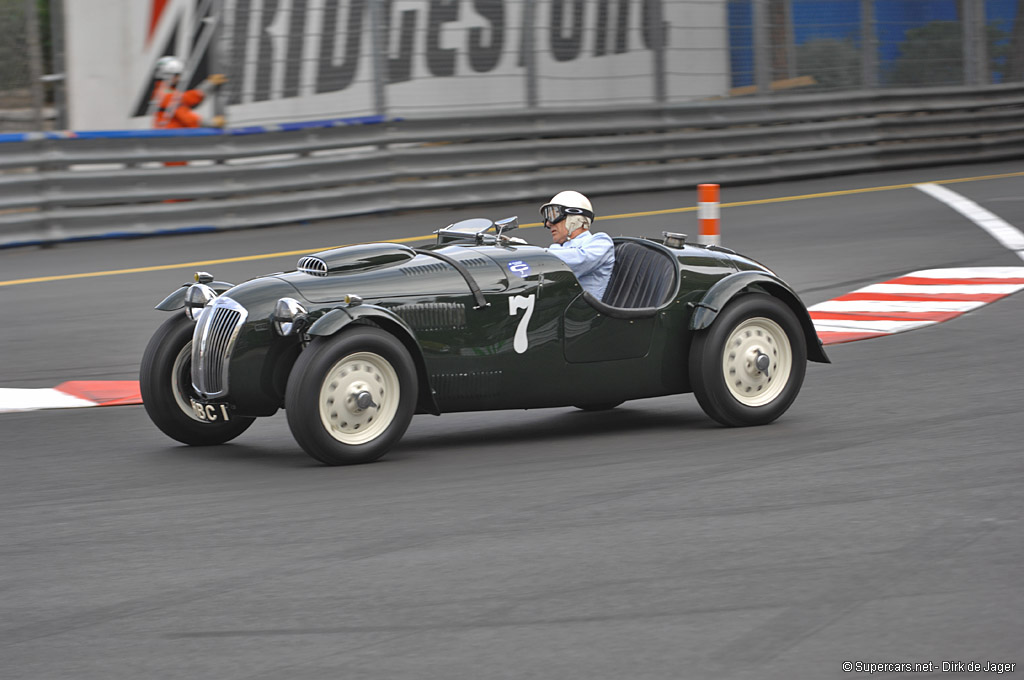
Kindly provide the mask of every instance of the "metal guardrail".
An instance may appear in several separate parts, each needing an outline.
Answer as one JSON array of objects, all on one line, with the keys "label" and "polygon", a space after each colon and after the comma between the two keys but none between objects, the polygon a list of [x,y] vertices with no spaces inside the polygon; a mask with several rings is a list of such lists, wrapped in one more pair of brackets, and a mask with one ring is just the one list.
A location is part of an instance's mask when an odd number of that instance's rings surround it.
[{"label": "metal guardrail", "polygon": [[[410,120],[357,119],[225,130],[178,130],[0,135],[0,247],[84,238],[250,227],[402,209],[546,198],[557,187],[569,184],[589,194],[692,187],[701,182],[729,184],[1024,156],[1024,85],[719,100],[645,110],[549,111],[481,117]],[[163,166],[167,161],[191,161],[187,166]]]}]

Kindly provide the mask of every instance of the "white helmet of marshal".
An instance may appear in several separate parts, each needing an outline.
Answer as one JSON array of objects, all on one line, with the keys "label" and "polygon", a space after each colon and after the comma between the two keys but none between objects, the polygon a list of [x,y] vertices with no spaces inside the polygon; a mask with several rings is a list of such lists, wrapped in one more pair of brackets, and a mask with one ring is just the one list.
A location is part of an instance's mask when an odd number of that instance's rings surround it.
[{"label": "white helmet of marshal", "polygon": [[180,76],[184,69],[184,64],[181,59],[170,55],[159,58],[156,64],[155,71],[156,78],[160,80],[167,80],[175,76]]},{"label": "white helmet of marshal", "polygon": [[555,224],[571,216],[581,216],[586,218],[587,227],[595,216],[591,202],[586,196],[576,191],[562,191],[557,194],[547,203],[541,207],[540,211],[546,221]]}]

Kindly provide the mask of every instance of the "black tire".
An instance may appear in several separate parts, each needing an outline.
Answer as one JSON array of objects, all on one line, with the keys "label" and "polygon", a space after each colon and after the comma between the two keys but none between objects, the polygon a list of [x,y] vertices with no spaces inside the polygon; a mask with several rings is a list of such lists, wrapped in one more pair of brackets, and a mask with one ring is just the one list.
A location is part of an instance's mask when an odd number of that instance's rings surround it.
[{"label": "black tire", "polygon": [[574,407],[580,410],[590,412],[597,412],[611,410],[621,405],[625,401],[617,401],[615,402],[609,402],[590,404],[576,404]]},{"label": "black tire", "polygon": [[[785,413],[797,396],[805,375],[807,358],[806,339],[800,323],[793,311],[784,302],[765,294],[748,294],[731,301],[708,329],[696,334],[691,347],[689,366],[691,385],[698,402],[707,415],[723,425],[731,427],[761,425],[772,422]],[[769,355],[767,372],[758,370],[754,363],[762,354]]]},{"label": "black tire", "polygon": [[171,438],[191,446],[207,446],[223,444],[237,437],[253,423],[256,418],[237,416],[226,422],[214,422],[202,421],[197,418],[187,400],[196,395],[191,385],[191,343],[195,324],[181,313],[165,321],[153,335],[144,353],[140,368],[140,389],[145,409],[156,426]]},{"label": "black tire", "polygon": [[[285,405],[289,426],[297,442],[311,457],[327,465],[349,465],[373,462],[388,452],[406,431],[416,407],[418,388],[417,373],[412,358],[403,344],[391,334],[375,327],[360,326],[344,330],[336,336],[314,339],[300,355],[290,374],[286,390]],[[361,407],[358,400],[368,394],[372,404]]]}]

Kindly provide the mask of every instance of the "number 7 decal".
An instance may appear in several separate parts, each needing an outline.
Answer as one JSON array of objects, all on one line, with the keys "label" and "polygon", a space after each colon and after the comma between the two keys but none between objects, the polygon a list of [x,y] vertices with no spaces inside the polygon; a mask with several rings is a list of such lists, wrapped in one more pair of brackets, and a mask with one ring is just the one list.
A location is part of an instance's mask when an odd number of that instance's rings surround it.
[{"label": "number 7 decal", "polygon": [[532,294],[528,296],[513,296],[509,298],[509,315],[514,316],[521,310],[525,310],[523,317],[519,323],[515,332],[513,346],[516,353],[524,353],[528,348],[527,327],[534,311],[536,294]]}]

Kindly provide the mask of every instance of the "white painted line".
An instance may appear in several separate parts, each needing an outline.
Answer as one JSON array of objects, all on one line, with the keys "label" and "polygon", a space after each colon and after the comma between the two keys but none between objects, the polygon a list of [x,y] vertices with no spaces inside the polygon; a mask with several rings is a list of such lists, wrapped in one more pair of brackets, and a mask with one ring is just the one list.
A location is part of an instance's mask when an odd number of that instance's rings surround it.
[{"label": "white painted line", "polygon": [[910,277],[948,279],[996,278],[1024,278],[1024,267],[973,267],[971,268],[947,268],[916,271],[906,275]]},{"label": "white painted line", "polygon": [[955,285],[931,284],[903,284],[881,283],[871,285],[858,289],[857,293],[909,294],[918,295],[972,294],[983,295],[1008,295],[1024,289],[1024,284],[971,284],[967,283]]},{"label": "white painted line", "polygon": [[96,402],[81,399],[51,388],[30,389],[26,388],[0,388],[0,412],[7,412],[57,408],[76,408],[97,406]]},{"label": "white painted line", "polygon": [[814,320],[815,329],[820,332],[844,332],[855,331],[859,332],[896,333],[915,329],[930,325],[935,325],[936,321],[864,320],[845,320],[830,319],[826,320]]},{"label": "white painted line", "polygon": [[876,300],[832,300],[808,307],[809,311],[846,312],[928,312],[935,311],[958,312],[966,312],[983,306],[987,303],[980,301],[948,301],[944,300],[928,301],[898,301]]},{"label": "white painted line", "polygon": [[981,206],[967,198],[945,187],[929,183],[916,185],[916,188],[946,204],[972,221],[986,231],[1003,246],[1017,253],[1024,260],[1024,233]]}]

